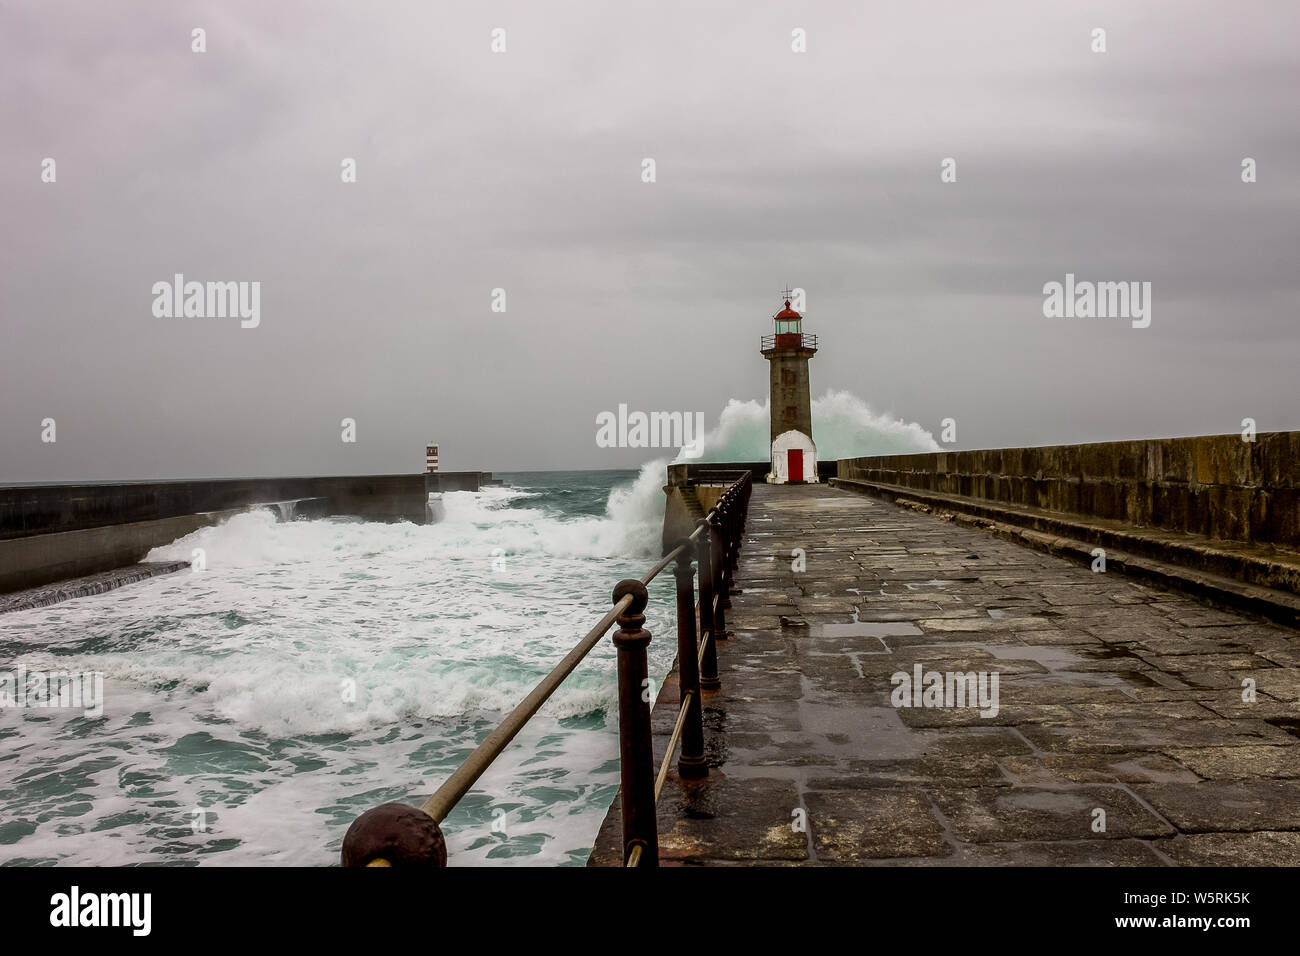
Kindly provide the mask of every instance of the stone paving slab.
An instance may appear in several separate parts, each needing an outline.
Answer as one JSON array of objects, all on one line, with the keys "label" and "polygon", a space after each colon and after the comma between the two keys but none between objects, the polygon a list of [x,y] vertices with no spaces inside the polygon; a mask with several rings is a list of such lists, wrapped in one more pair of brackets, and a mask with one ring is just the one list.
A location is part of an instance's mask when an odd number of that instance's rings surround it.
[{"label": "stone paving slab", "polygon": [[[734,636],[718,645],[721,689],[705,693],[705,727],[711,776],[687,782],[670,773],[658,811],[664,863],[740,865],[1300,865],[1300,633],[1076,563],[883,501],[824,485],[754,487],[729,624]],[[912,674],[929,672],[998,675],[997,713],[956,706],[897,706],[895,674]],[[653,709],[656,753],[663,754],[680,699],[674,672]],[[617,802],[592,850],[591,865],[620,863]],[[794,571],[792,551],[806,553],[806,571]]]},{"label": "stone paving slab", "polygon": [[952,848],[944,838],[944,828],[935,817],[925,794],[918,789],[881,788],[866,790],[837,789],[832,791],[807,793],[804,800],[808,816],[818,823],[811,830],[817,859],[822,862],[856,862],[868,859],[927,856],[951,856]]}]

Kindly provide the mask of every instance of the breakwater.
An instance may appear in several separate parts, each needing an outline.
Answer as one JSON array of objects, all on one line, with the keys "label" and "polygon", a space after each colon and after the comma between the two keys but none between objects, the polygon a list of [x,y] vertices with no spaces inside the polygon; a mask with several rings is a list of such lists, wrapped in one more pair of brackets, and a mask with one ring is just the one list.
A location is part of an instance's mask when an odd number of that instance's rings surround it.
[{"label": "breakwater", "polygon": [[425,474],[232,479],[0,486],[0,593],[36,587],[69,578],[111,570],[140,561],[150,550],[251,507],[272,507],[283,517],[341,515],[380,521],[430,522],[429,494],[444,491],[474,491],[497,482],[486,472],[446,472]]}]

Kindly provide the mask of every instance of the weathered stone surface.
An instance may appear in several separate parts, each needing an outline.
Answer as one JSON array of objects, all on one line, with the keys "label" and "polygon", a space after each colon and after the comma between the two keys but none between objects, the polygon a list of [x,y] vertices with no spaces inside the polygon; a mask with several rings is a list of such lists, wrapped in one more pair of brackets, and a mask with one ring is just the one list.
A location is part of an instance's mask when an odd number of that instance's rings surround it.
[{"label": "weathered stone surface", "polygon": [[875,789],[868,791],[840,790],[809,793],[805,797],[815,853],[820,862],[852,862],[871,859],[950,855],[953,849],[944,839],[943,829],[932,813],[929,802],[919,790]]},{"label": "weathered stone surface", "polygon": [[1168,865],[1167,858],[1160,855],[1156,848],[1166,842],[1138,839],[1117,839],[1113,840],[1093,840],[1073,842],[1060,840],[1040,843],[1000,843],[964,845],[956,862],[963,866],[1164,866]]},{"label": "weathered stone surface", "polygon": [[43,607],[80,597],[103,593],[136,582],[190,568],[191,563],[174,561],[154,562],[141,561],[137,563],[96,573],[0,595],[0,614]]},{"label": "weathered stone surface", "polygon": [[858,789],[896,786],[900,783],[943,783],[947,785],[971,785],[977,782],[983,786],[1005,785],[1009,782],[999,766],[999,757],[982,753],[926,753],[918,757],[892,760],[852,759],[845,761],[833,776],[810,776],[806,785],[809,790]]},{"label": "weathered stone surface", "polygon": [[923,619],[917,623],[928,633],[952,631],[970,632],[993,631],[1015,632],[1052,629],[1053,623],[1052,619],[1041,617],[1021,617],[1019,618],[985,619],[978,618],[960,619]]},{"label": "weathered stone surface", "polygon": [[1300,778],[1300,746],[1242,746],[1193,748],[1174,747],[1167,749],[1165,753],[1204,779],[1248,779],[1260,777]]},{"label": "weathered stone surface", "polygon": [[1243,718],[1276,721],[1295,720],[1300,714],[1300,709],[1295,704],[1272,699],[1262,696],[1251,702],[1243,702],[1237,692],[1230,692],[1217,699],[1213,698],[1201,700],[1201,705],[1224,718],[1235,719]]},{"label": "weathered stone surface", "polygon": [[1199,780],[1196,774],[1165,755],[1153,753],[1115,753],[1102,755],[1063,755],[1037,754],[1025,756],[1004,756],[999,759],[1000,766],[1014,783],[1023,786],[1059,786],[1075,783],[1135,782],[1152,783],[1175,782],[1193,784]]},{"label": "weathered stone surface", "polygon": [[1253,780],[1249,781],[1207,781],[1188,786],[1176,784],[1134,785],[1133,790],[1184,833],[1223,831],[1281,830],[1300,829],[1300,780]]},{"label": "weathered stone surface", "polygon": [[[794,865],[1118,865],[1295,864],[1300,816],[1300,643],[1295,632],[1027,549],[1015,542],[856,494],[821,486],[756,486],[728,622],[734,636],[717,648],[722,689],[705,693],[706,754],[713,771],[706,780],[684,783],[670,773],[658,811],[664,863]],[[919,665],[923,671],[998,674],[998,713],[983,716],[973,707],[894,706],[895,676]],[[653,714],[656,753],[661,754],[678,712],[676,683],[669,678]],[[617,802],[593,852],[592,864],[620,862]],[[797,546],[807,553],[807,571],[794,572],[788,555]],[[797,809],[808,811],[807,833],[790,827]],[[1106,832],[1092,831],[1096,808],[1106,810]],[[1255,681],[1256,702],[1243,702],[1243,680]]]},{"label": "weathered stone surface", "polygon": [[768,778],[739,779],[714,771],[707,780],[677,785],[671,795],[666,792],[659,806],[660,854],[663,859],[691,860],[701,858],[762,862],[772,860],[807,860],[807,838],[792,828],[792,812],[800,805],[797,790],[792,781]]},{"label": "weathered stone surface", "polygon": [[1224,832],[1186,835],[1161,845],[1162,851],[1179,864],[1189,866],[1277,866],[1300,867],[1300,832],[1259,831],[1242,833]]},{"label": "weathered stone surface", "polygon": [[[683,781],[673,776],[659,803],[657,820],[661,863],[710,860],[766,864],[777,861],[807,861],[807,835],[792,829],[793,811],[802,806],[796,786],[789,780],[764,777],[736,779],[714,769],[708,778],[698,781]],[[622,866],[621,836],[618,823],[622,800],[617,797],[593,850],[589,865]]]},{"label": "weathered stone surface", "polygon": [[[1154,837],[1174,834],[1174,829],[1146,808],[1127,791],[1118,787],[1083,785],[1069,788],[975,788],[936,790],[930,794],[961,841],[973,843],[1095,839],[1111,839],[1127,837]],[[1095,831],[1099,810],[1104,811],[1105,831]]]},{"label": "weathered stone surface", "polygon": [[1220,716],[1198,701],[1154,701],[1141,703],[1134,702],[1122,703],[1074,703],[1071,708],[1074,713],[1098,720],[1139,719],[1157,718],[1175,720],[1196,720],[1216,718]]},{"label": "weathered stone surface", "polygon": [[900,710],[900,718],[905,725],[916,728],[928,728],[964,726],[1016,725],[1038,723],[1075,723],[1079,716],[1071,709],[1063,705],[1023,704],[1008,705],[1003,703],[997,714],[989,717],[982,717],[977,709],[961,708],[940,709],[912,708]]},{"label": "weathered stone surface", "polygon": [[1175,720],[1153,717],[1145,720],[1137,719],[1101,720],[1078,726],[1034,725],[1022,728],[1026,737],[1041,749],[1054,752],[1092,753],[1121,752],[1132,750],[1162,750],[1171,745],[1204,746],[1229,746],[1254,743],[1294,744],[1300,741],[1264,721],[1240,720]]},{"label": "weathered stone surface", "polygon": [[1202,669],[1219,670],[1250,670],[1270,666],[1270,662],[1256,655],[1223,653],[1209,654],[1192,654],[1166,656],[1147,654],[1141,655],[1150,665],[1162,670],[1177,672]]}]

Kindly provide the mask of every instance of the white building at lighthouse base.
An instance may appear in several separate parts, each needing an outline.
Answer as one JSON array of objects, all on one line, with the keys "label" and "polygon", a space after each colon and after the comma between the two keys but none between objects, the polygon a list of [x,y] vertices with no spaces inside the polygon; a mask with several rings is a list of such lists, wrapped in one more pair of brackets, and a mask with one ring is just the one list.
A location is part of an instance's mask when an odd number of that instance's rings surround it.
[{"label": "white building at lighthouse base", "polygon": [[818,475],[816,445],[811,438],[798,430],[793,429],[780,434],[771,444],[771,471],[766,478],[767,483],[781,484],[788,483],[792,480],[816,484],[819,480]]}]

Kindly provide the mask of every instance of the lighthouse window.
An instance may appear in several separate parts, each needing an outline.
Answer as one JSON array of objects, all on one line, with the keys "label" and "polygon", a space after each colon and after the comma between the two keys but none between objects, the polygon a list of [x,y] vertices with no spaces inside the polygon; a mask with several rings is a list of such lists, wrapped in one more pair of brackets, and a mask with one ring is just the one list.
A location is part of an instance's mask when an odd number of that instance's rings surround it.
[{"label": "lighthouse window", "polygon": [[797,385],[797,373],[792,369],[784,368],[786,369],[782,369],[782,384],[788,386]]},{"label": "lighthouse window", "polygon": [[798,412],[797,406],[791,405],[785,407],[784,414],[784,420],[788,423],[792,423],[796,421]]}]

